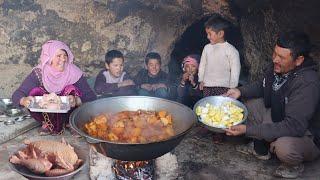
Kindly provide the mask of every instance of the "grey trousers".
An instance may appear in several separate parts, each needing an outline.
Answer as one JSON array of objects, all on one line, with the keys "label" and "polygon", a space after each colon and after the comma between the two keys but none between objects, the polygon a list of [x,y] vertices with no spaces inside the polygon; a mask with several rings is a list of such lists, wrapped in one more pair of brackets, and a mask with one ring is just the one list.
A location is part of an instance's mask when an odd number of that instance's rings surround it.
[{"label": "grey trousers", "polygon": [[[308,131],[305,136],[301,137],[281,137],[274,140],[270,141],[270,152],[275,153],[279,160],[283,162],[290,165],[296,165],[301,163],[304,161],[311,161],[315,159],[320,155],[320,151],[318,147],[314,144],[312,136]],[[271,117],[271,109],[264,106],[264,103],[262,98],[256,99],[249,100],[245,103],[247,107],[249,112],[248,117],[247,124],[254,125],[269,123],[273,123]]]}]

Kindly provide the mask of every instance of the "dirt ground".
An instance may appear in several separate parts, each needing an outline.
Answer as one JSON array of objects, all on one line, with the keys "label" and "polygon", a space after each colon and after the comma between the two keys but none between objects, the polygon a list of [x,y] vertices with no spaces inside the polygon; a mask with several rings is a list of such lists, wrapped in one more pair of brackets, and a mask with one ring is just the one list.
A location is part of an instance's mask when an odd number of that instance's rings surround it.
[{"label": "dirt ground", "polygon": [[[279,165],[279,161],[274,157],[268,161],[263,161],[255,159],[254,157],[243,155],[235,151],[235,145],[245,142],[240,138],[227,138],[223,144],[219,145],[212,143],[211,136],[199,137],[195,135],[198,130],[197,127],[191,131],[177,147],[172,152],[178,157],[178,179],[190,179],[209,180],[222,179],[226,180],[249,179],[247,180],[276,179],[272,174],[273,170]],[[50,136],[40,137],[37,133],[37,128],[35,128],[5,143],[1,144],[0,149],[0,179],[23,179],[23,177],[10,169],[8,161],[9,154],[16,151],[17,148],[21,147],[22,142],[26,139],[34,140],[37,139],[52,139],[59,140],[63,137],[70,143],[85,148],[89,148],[84,138],[80,138],[72,137],[69,132],[65,132],[65,134],[61,136]],[[320,172],[318,168],[320,165],[320,160],[305,164],[305,172],[297,179],[310,180],[320,179]],[[84,180],[89,179],[89,175],[88,160],[84,169],[75,175],[73,179],[77,179]]]}]

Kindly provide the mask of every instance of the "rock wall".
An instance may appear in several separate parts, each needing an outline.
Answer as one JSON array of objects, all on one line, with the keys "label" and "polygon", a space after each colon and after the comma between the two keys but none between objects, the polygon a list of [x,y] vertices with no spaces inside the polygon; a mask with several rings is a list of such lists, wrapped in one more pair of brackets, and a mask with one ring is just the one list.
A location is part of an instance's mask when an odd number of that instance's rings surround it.
[{"label": "rock wall", "polygon": [[143,67],[143,61],[146,54],[151,51],[156,51],[160,53],[163,59],[163,68],[167,71],[168,58],[175,43],[180,36],[184,31],[192,22],[213,11],[223,14],[231,15],[225,7],[228,3],[226,1],[210,0],[203,1],[199,0],[178,0],[174,1],[168,0],[96,0],[92,1],[82,0],[65,1],[63,0],[26,0],[22,1],[10,0],[0,0],[0,69],[5,70],[0,72],[0,96],[10,97],[13,90],[17,88],[24,78],[38,62],[41,51],[41,47],[43,43],[50,39],[57,39],[63,41],[69,45],[75,56],[75,62],[88,76],[96,74],[103,66],[104,62],[103,60],[105,52],[112,49],[117,49],[123,52],[125,56],[126,66],[127,71],[132,75],[136,74],[139,69]]},{"label": "rock wall", "polygon": [[272,0],[262,0],[258,1],[252,0],[234,0],[231,6],[233,10],[232,11],[238,18],[241,31],[243,38],[244,48],[245,64],[249,69],[250,79],[253,80],[257,79],[262,73],[265,65],[272,62],[271,58],[277,35],[283,31],[292,30],[304,31],[309,35],[310,39],[314,46],[313,50],[311,54],[315,61],[320,61],[320,37],[319,33],[320,27],[320,14],[317,7],[320,7],[320,1],[315,0],[303,1],[294,1],[286,0],[282,1]]},{"label": "rock wall", "polygon": [[[263,0],[259,1],[251,0],[150,0],[95,0],[91,1],[83,0],[64,1],[60,0],[25,0],[21,1],[13,0],[0,0],[0,97],[10,97],[14,89],[16,89],[25,77],[38,62],[42,44],[50,39],[57,39],[69,44],[75,56],[75,63],[89,76],[95,75],[103,66],[105,52],[112,49],[117,49],[123,52],[125,56],[125,68],[131,75],[135,75],[139,69],[143,67],[143,61],[146,54],[151,51],[159,52],[163,59],[163,69],[167,72],[170,55],[175,45],[189,26],[198,21],[215,13],[220,14],[235,24],[241,31],[243,42],[243,48],[240,53],[244,55],[244,66],[248,67],[251,81],[255,79],[261,74],[263,68],[270,60],[276,34],[289,28],[296,28],[306,31],[311,37],[312,42],[316,45],[320,45],[320,37],[319,33],[320,26],[318,22],[320,18],[318,13],[319,1],[315,0],[303,1],[295,1],[285,0],[280,2],[275,0]],[[314,52],[314,58],[319,59],[319,49]]]}]

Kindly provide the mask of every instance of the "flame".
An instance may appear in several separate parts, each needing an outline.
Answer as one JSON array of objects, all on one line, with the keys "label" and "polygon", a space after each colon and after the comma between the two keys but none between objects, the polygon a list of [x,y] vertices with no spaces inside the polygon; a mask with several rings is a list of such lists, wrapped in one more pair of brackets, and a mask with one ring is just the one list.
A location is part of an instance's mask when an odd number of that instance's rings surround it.
[{"label": "flame", "polygon": [[[133,177],[137,175],[142,173],[140,172],[147,173],[147,176],[152,177],[153,172],[151,172],[153,168],[153,164],[151,162],[154,160],[148,161],[126,161],[116,160],[113,165],[112,168],[116,176],[121,177]],[[150,172],[147,171],[149,170]]]}]

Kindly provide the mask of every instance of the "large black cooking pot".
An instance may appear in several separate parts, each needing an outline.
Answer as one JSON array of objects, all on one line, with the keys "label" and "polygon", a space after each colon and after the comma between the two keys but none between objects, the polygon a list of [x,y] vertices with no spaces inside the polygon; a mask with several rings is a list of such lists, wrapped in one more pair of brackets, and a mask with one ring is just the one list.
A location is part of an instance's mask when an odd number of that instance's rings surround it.
[{"label": "large black cooking pot", "polygon": [[[187,133],[189,132],[196,121],[196,116],[192,110],[186,106],[176,102],[160,98],[140,96],[120,96],[114,97],[100,99],[84,104],[72,112],[70,119],[70,126],[82,136],[86,137],[88,142],[92,144],[99,152],[111,158],[128,161],[134,161],[154,159],[170,151],[176,147]],[[94,117],[102,113],[115,113],[126,110],[135,111],[140,109],[157,111],[164,110],[170,113],[173,118],[173,125],[176,135],[166,140],[143,144],[122,143],[109,141],[98,139],[87,134],[83,130],[84,125]]]}]

